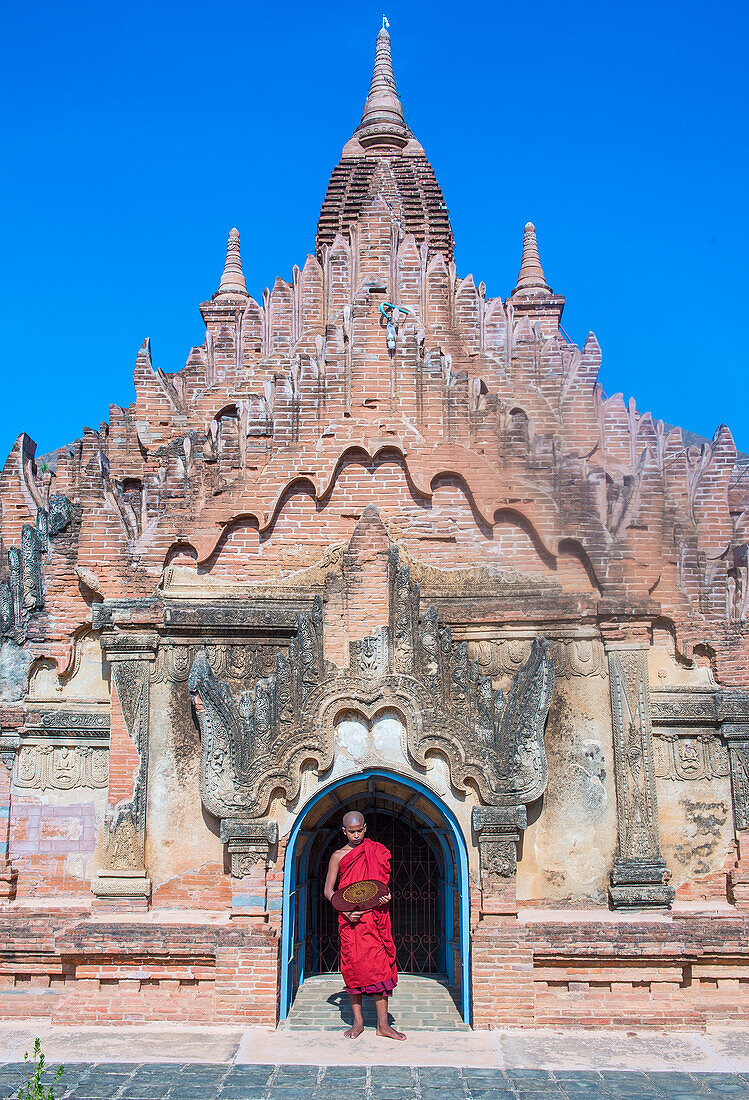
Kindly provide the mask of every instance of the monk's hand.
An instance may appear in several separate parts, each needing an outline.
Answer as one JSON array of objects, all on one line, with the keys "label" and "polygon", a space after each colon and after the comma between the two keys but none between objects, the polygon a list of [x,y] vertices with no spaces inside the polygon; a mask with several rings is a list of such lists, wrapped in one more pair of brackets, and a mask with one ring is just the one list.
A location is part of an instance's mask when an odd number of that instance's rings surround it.
[{"label": "monk's hand", "polygon": [[363,914],[358,911],[354,911],[346,914],[347,918],[351,924],[356,924],[361,918]]},{"label": "monk's hand", "polygon": [[390,902],[391,898],[391,894],[389,892],[388,894],[381,897],[380,899],[380,903],[382,904],[386,904]]}]

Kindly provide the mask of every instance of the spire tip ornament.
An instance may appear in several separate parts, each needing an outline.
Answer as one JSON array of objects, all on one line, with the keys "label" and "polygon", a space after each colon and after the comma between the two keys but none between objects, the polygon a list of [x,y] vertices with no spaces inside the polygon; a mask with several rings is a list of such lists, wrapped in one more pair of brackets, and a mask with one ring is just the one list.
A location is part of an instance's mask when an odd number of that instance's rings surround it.
[{"label": "spire tip ornament", "polygon": [[525,298],[548,297],[552,296],[552,291],[546,282],[545,275],[540,260],[537,242],[535,225],[529,221],[524,226],[524,239],[521,266],[516,285],[512,292],[512,298]]},{"label": "spire tip ornament", "polygon": [[213,297],[213,301],[225,301],[238,298],[245,298],[249,297],[242,268],[241,260],[239,232],[235,227],[229,231],[225,264],[218,291]]},{"label": "spire tip ornament", "polygon": [[381,28],[377,35],[374,69],[369,92],[359,126],[355,132],[355,136],[366,150],[373,149],[379,151],[397,153],[406,146],[413,136],[405,121],[403,109],[396,87],[392,65],[390,37],[387,28],[391,25],[384,14]]}]

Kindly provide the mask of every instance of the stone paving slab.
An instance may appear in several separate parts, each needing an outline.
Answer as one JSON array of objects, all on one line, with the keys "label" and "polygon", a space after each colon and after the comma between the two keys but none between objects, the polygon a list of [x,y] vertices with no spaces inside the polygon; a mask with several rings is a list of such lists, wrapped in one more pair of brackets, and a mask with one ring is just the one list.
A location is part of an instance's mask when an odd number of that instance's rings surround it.
[{"label": "stone paving slab", "polygon": [[47,1059],[64,1061],[72,1072],[77,1063],[98,1063],[100,1072],[123,1074],[129,1064],[195,1065],[194,1073],[215,1074],[232,1065],[249,1073],[255,1064],[293,1065],[303,1075],[311,1065],[350,1074],[355,1067],[362,1074],[367,1066],[410,1067],[416,1063],[440,1073],[448,1067],[495,1070],[583,1071],[587,1070],[708,1073],[749,1073],[749,1028],[710,1028],[707,1032],[642,1030],[638,1031],[564,1029],[481,1031],[414,1032],[404,1044],[378,1038],[370,1028],[358,1040],[345,1040],[340,1027],[336,1032],[162,1024],[72,1027],[52,1026],[48,1019],[0,1023],[0,1062],[20,1062],[38,1035]]},{"label": "stone paving slab", "polygon": [[[452,993],[442,979],[402,974],[389,1000],[390,1018],[401,1029],[407,1031],[425,1030],[440,1031],[456,1030],[469,1031],[458,1010]],[[350,1025],[353,1021],[349,998],[340,974],[334,973],[309,977],[298,990],[288,1019],[283,1026],[293,1030],[337,1031]],[[363,997],[363,1010],[365,1025],[374,1027],[375,1019],[374,1003],[371,997]]]},{"label": "stone paving slab", "polygon": [[397,1042],[377,1037],[373,1028],[368,1028],[356,1041],[344,1038],[340,1021],[337,1031],[308,1031],[279,1029],[274,1032],[247,1031],[241,1039],[236,1056],[237,1063],[249,1063],[265,1060],[281,1063],[328,1065],[375,1065],[380,1064],[410,1066],[416,1061],[422,1065],[443,1066],[497,1066],[501,1064],[501,1055],[495,1033],[487,1031],[413,1031],[406,1042]]},{"label": "stone paving slab", "polygon": [[[459,1068],[438,1071],[431,1067],[327,1067],[256,1064],[252,1066],[166,1063],[149,1065],[80,1063],[69,1066],[55,1091],[55,1100],[215,1100],[350,1100],[355,1096],[367,1100],[519,1100],[564,1100],[568,1098],[599,1097],[608,1100],[719,1100],[732,1097],[742,1100],[749,1095],[749,1074],[613,1071],[552,1071],[515,1068]],[[0,1100],[17,1096],[20,1065],[10,1064],[0,1067]]]},{"label": "stone paving slab", "polygon": [[48,1019],[38,1019],[11,1024],[0,1023],[0,1062],[23,1059],[24,1052],[32,1050],[34,1037],[39,1035],[46,1058],[68,1063],[80,1061],[121,1063],[135,1060],[139,1063],[173,1061],[182,1063],[193,1062],[224,1064],[233,1060],[243,1034],[243,1028],[212,1026],[184,1026],[173,1024],[119,1025],[93,1025],[77,1027],[53,1027]]},{"label": "stone paving slab", "polygon": [[641,1031],[538,1029],[520,1029],[494,1032],[500,1045],[503,1064],[520,1068],[575,1069],[604,1068],[608,1070],[654,1069],[659,1071],[682,1070],[693,1072],[717,1070],[749,1071],[749,1028],[714,1029],[705,1033],[673,1030],[666,1032],[646,1030]]}]

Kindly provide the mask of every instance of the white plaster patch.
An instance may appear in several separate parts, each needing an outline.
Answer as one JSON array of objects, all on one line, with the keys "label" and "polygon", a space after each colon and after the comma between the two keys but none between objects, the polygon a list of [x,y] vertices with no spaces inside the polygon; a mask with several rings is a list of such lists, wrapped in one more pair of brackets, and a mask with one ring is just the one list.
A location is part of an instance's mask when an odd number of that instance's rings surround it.
[{"label": "white plaster patch", "polygon": [[616,842],[616,806],[613,785],[613,750],[609,732],[600,719],[609,706],[607,681],[603,678],[576,677],[558,683],[557,720],[547,729],[546,744],[549,763],[549,782],[540,805],[529,808],[529,824],[525,834],[518,874],[518,898],[523,901],[535,898],[593,898],[600,901],[604,899]]},{"label": "white plaster patch", "polygon": [[430,759],[427,766],[428,784],[435,792],[443,797],[448,796],[450,792],[449,777],[449,767],[447,762],[443,757],[435,756]]},{"label": "white plaster patch", "polygon": [[407,774],[411,769],[406,757],[404,745],[405,729],[398,716],[386,711],[375,717],[371,727],[364,717],[359,715],[349,715],[337,724],[335,734],[335,761],[333,769],[334,778],[369,767],[382,767],[395,766],[400,770],[406,769]]}]

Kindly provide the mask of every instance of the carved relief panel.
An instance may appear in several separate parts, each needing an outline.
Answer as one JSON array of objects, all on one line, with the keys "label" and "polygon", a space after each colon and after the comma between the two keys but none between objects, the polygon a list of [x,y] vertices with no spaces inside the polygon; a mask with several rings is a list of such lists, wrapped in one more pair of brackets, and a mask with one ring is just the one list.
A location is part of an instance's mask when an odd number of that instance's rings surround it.
[{"label": "carved relief panel", "polygon": [[108,781],[108,749],[79,746],[35,745],[21,745],[18,752],[13,782],[17,788],[67,790],[83,787],[98,789],[106,789]]},{"label": "carved relief panel", "polygon": [[298,793],[301,763],[311,757],[323,771],[331,766],[334,750],[334,719],[344,705],[353,705],[365,714],[389,705],[402,712],[406,721],[408,754],[416,765],[425,766],[428,753],[436,749],[447,758],[452,784],[461,791],[471,784],[487,804],[518,806],[538,798],[546,786],[547,768],[543,735],[555,674],[546,641],[535,640],[506,697],[479,669],[477,661],[470,658],[467,643],[454,643],[450,629],[440,624],[434,608],[428,607],[420,618],[420,591],[394,549],[390,557],[390,611],[388,629],[351,645],[349,667],[342,671],[324,661],[321,604],[318,597],[311,613],[302,613],[288,654],[278,651],[274,674],[258,679],[252,688],[235,693],[211,669],[207,654],[200,651],[193,661],[189,682],[201,733],[201,795],[208,810],[222,819],[262,816],[272,791],[281,788],[289,800]]},{"label": "carved relief panel", "polygon": [[610,898],[615,908],[661,907],[670,905],[675,892],[668,884],[669,874],[661,854],[658,816],[647,660],[647,650],[640,646],[624,647],[612,646],[608,653],[612,715],[618,823],[618,854],[611,872]]},{"label": "carved relief panel", "polygon": [[[109,803],[105,815],[101,870],[91,887],[99,898],[146,897],[151,893],[145,867],[145,846],[149,738],[150,668],[157,649],[157,635],[134,632],[102,636],[102,643],[106,659],[111,663],[113,689],[112,702],[112,726],[109,763]],[[126,757],[131,745],[137,753],[137,765],[134,769],[130,793],[123,795],[119,788],[118,769],[123,751]],[[120,736],[119,729],[120,722],[125,727]],[[126,771],[134,766],[128,762]]]}]

